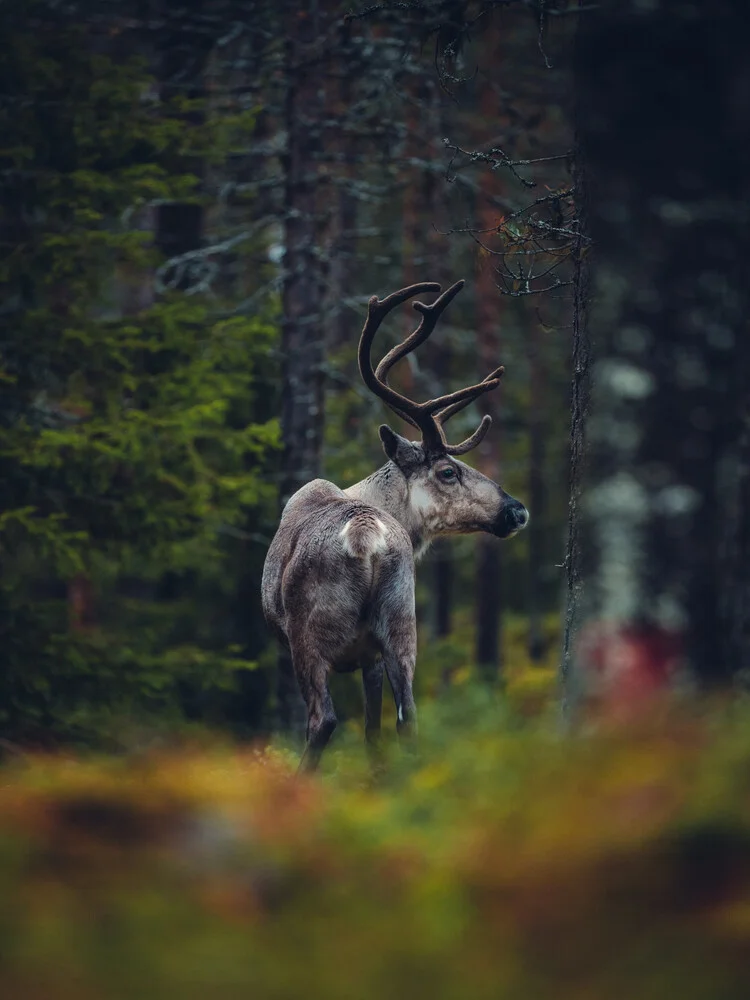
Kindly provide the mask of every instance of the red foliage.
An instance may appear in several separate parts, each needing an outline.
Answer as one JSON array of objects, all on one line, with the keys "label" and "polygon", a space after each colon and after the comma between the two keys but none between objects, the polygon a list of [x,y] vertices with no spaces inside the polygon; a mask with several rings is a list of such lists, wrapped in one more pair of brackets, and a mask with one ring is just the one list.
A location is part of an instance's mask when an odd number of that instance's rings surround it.
[{"label": "red foliage", "polygon": [[668,690],[680,667],[683,649],[681,633],[648,624],[625,624],[597,621],[587,625],[582,631],[579,640],[577,661],[580,667],[584,698],[606,716],[629,716],[641,709]]}]

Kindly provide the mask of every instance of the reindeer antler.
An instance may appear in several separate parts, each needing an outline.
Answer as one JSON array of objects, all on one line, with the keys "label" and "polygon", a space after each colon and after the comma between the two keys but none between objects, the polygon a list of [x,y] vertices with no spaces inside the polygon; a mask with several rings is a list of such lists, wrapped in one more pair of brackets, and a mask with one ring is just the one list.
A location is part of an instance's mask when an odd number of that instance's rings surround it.
[{"label": "reindeer antler", "polygon": [[455,283],[429,305],[416,300],[412,307],[423,316],[418,327],[401,343],[389,351],[373,371],[371,357],[371,350],[374,337],[386,315],[399,305],[421,292],[441,290],[441,286],[433,282],[416,283],[391,294],[381,301],[375,295],[369,300],[367,317],[360,340],[358,352],[359,367],[364,382],[373,393],[380,398],[400,417],[421,431],[424,446],[427,451],[459,455],[466,453],[480,443],[491,425],[491,416],[485,415],[476,431],[458,445],[448,445],[442,426],[450,417],[464,408],[481,395],[497,387],[504,370],[501,365],[480,383],[421,403],[409,399],[389,386],[387,376],[393,366],[420,345],[431,335],[444,309],[465,285],[462,280]]}]

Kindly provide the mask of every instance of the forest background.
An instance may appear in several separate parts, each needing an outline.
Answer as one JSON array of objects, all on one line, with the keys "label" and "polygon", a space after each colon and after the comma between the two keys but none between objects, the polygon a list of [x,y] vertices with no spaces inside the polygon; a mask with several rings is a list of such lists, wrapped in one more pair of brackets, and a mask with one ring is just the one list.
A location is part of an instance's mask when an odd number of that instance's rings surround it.
[{"label": "forest background", "polygon": [[[336,3],[299,7],[225,2],[189,5],[81,3],[68,6],[38,1],[2,4],[2,460],[3,469],[0,721],[7,740],[43,745],[60,740],[115,746],[193,721],[252,736],[299,724],[299,702],[283,660],[280,677],[258,604],[261,566],[283,499],[318,473],[346,486],[384,462],[375,430],[385,414],[360,383],[353,358],[368,298],[418,280],[469,281],[438,337],[400,377],[407,391],[420,395],[450,388],[502,362],[508,373],[498,400],[489,404],[496,426],[474,459],[534,511],[531,530],[503,550],[492,540],[456,540],[436,546],[419,573],[420,686],[432,693],[476,667],[489,681],[501,677],[504,662],[541,667],[531,688],[554,685],[566,518],[572,254],[576,235],[571,192],[570,19],[479,4],[474,25],[440,11],[378,12],[346,19]],[[345,680],[336,696],[345,715],[358,713],[359,691]]]},{"label": "forest background", "polygon": [[[742,0],[396,0],[364,5],[223,0],[0,0],[0,994],[52,1000],[146,997],[373,997],[735,1000],[747,996],[750,937],[750,367],[747,179],[750,174],[750,83]],[[342,726],[317,778],[296,777],[301,703],[259,615],[262,560],[286,496],[318,473],[347,485],[384,462],[375,428],[387,415],[361,385],[354,354],[368,299],[417,280],[468,281],[432,340],[397,376],[402,389],[423,399],[506,365],[502,387],[482,402],[495,425],[471,459],[530,507],[530,527],[510,542],[463,537],[435,546],[418,571],[420,751],[402,755],[389,731],[378,777],[366,768],[357,680],[337,679],[333,695]],[[406,310],[383,335],[383,350],[412,326]]]}]

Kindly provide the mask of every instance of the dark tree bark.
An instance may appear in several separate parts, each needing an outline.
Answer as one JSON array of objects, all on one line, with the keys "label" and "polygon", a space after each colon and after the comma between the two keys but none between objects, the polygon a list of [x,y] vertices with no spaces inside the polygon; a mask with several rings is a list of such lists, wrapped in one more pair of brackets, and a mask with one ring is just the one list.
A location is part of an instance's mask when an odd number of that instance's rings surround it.
[{"label": "dark tree bark", "polygon": [[[425,138],[425,132],[429,135],[430,122],[433,117],[431,103],[431,86],[433,82],[419,72],[419,64],[415,63],[405,88],[407,92],[406,135],[404,154],[404,171],[406,178],[402,202],[402,239],[403,287],[418,281],[439,280],[430,223],[434,215],[434,203],[435,185],[430,163],[430,139]],[[409,395],[415,392],[413,368],[417,360],[410,355],[400,373],[405,391]],[[404,337],[414,329],[414,313],[407,309],[404,314]]]},{"label": "dark tree bark", "polygon": [[321,312],[325,278],[319,247],[320,219],[317,213],[316,196],[319,168],[321,117],[324,110],[322,93],[312,60],[311,45],[320,35],[315,2],[297,7],[288,20],[287,59],[288,86],[285,113],[287,136],[285,191],[285,240],[282,343],[283,363],[282,435],[283,439],[282,504],[305,483],[320,473],[323,423],[323,377],[324,341]]},{"label": "dark tree bark", "polygon": [[[430,558],[434,636],[439,639],[446,638],[452,632],[454,595],[453,578],[455,571],[455,561],[452,541],[438,539],[433,546]],[[451,351],[449,345],[444,342],[433,347],[433,366],[438,393],[448,391],[451,368]],[[437,247],[434,247],[434,266],[431,262],[428,276],[430,280],[438,280],[445,289],[452,283],[446,267],[438,259]],[[444,684],[450,683],[451,671],[445,670],[442,679]]]},{"label": "dark tree bark", "polygon": [[[479,534],[477,539],[476,588],[476,621],[475,656],[480,675],[489,682],[496,681],[502,668],[501,641],[502,617],[502,595],[501,550],[495,539]],[[494,270],[486,260],[477,277],[477,338],[481,370],[491,370],[496,366],[500,351],[497,332],[501,298],[494,279]],[[496,402],[489,393],[483,400],[483,409],[493,417],[493,428],[477,449],[477,468],[496,482],[499,478],[500,452],[500,426],[497,417]],[[489,222],[489,207],[482,212],[482,228],[486,228]],[[489,206],[489,200],[485,198],[485,206]]]},{"label": "dark tree bark", "polygon": [[747,267],[749,244],[747,182],[750,165],[750,69],[741,25],[746,6],[741,0],[720,0],[705,10],[673,0],[647,4],[621,2],[587,14],[577,54],[577,88],[582,97],[579,124],[580,148],[589,176],[590,228],[596,250],[592,327],[597,333],[589,438],[592,471],[584,493],[586,546],[584,571],[569,566],[569,588],[585,577],[585,619],[574,660],[589,676],[600,671],[616,691],[659,686],[683,663],[706,686],[725,682],[748,663],[746,612],[750,505],[740,506],[747,493],[748,292]]},{"label": "dark tree bark", "polygon": [[499,551],[487,539],[479,538],[477,545],[476,578],[476,659],[480,677],[491,684],[498,680],[501,669],[501,567]]},{"label": "dark tree bark", "polygon": [[572,706],[573,684],[572,670],[574,649],[583,613],[583,577],[581,533],[581,501],[587,442],[586,430],[590,403],[591,347],[588,325],[590,274],[588,231],[587,190],[585,163],[579,139],[576,133],[574,156],[574,181],[578,238],[575,246],[572,343],[571,418],[569,456],[568,528],[565,555],[565,602],[561,667],[561,700],[563,715],[567,717]]},{"label": "dark tree bark", "polygon": [[[358,201],[354,189],[356,173],[356,138],[351,127],[338,127],[329,141],[338,154],[338,168],[334,174],[332,232],[329,273],[329,313],[330,317],[329,342],[334,350],[352,342],[357,332],[357,318],[343,300],[351,293],[357,243]],[[339,39],[340,57],[337,76],[332,80],[329,92],[330,112],[329,119],[342,125],[351,106],[354,89],[352,85],[355,74],[361,70],[351,35],[352,31],[350,22],[344,21],[341,26]]]},{"label": "dark tree bark", "polygon": [[[502,670],[502,551],[494,539],[481,534],[477,537],[475,659],[481,677],[489,682],[496,682]],[[481,260],[476,283],[477,307],[477,341],[481,370],[491,370],[497,366],[501,352],[498,335],[499,315],[504,301],[496,283],[495,270],[491,258]],[[493,427],[477,449],[477,468],[492,479],[500,480],[501,430],[495,394],[488,394],[483,401],[483,407],[493,418]],[[491,232],[499,220],[493,204],[499,192],[498,174],[486,171],[482,175],[478,219],[480,232]],[[497,121],[500,116],[499,101],[490,81],[485,80],[480,97],[480,110],[485,121]],[[495,25],[488,38],[488,53],[492,63],[501,63],[500,35]]]},{"label": "dark tree bark", "polygon": [[[321,36],[321,20],[317,0],[310,1],[290,8],[287,23],[285,126],[288,135],[285,168],[285,249],[282,300],[282,443],[281,505],[304,484],[320,475],[322,453],[324,332],[322,324],[322,308],[325,291],[325,277],[320,245],[320,220],[316,198],[320,169],[320,138],[324,108],[324,91],[316,70],[314,44]],[[282,653],[279,663],[278,703],[280,725],[285,729],[300,729],[305,716],[288,655]]]},{"label": "dark tree bark", "polygon": [[[746,387],[744,402],[740,412],[741,426],[737,453],[732,464],[733,477],[726,483],[727,495],[727,516],[724,548],[726,584],[720,610],[722,621],[726,623],[726,657],[732,669],[736,671],[744,688],[750,687],[750,518],[747,514],[750,510],[750,394]],[[750,340],[746,337],[743,345],[740,366],[742,382],[745,387],[750,386]]]},{"label": "dark tree bark", "polygon": [[[415,61],[409,85],[409,103],[405,152],[408,178],[403,200],[403,285],[425,280],[439,281],[445,289],[454,279],[445,260],[446,247],[444,238],[437,232],[438,204],[438,187],[435,164],[441,160],[436,147],[443,132],[439,91],[432,66],[425,70]],[[433,547],[428,564],[431,577],[431,618],[435,638],[445,638],[451,632],[453,595],[452,584],[454,562],[450,543],[439,541]],[[446,391],[451,372],[450,348],[443,339],[432,346],[432,361],[430,368],[434,383],[424,387],[427,396],[434,396]],[[407,334],[413,328],[414,318],[406,312]],[[450,678],[446,674],[442,680],[447,683]]]},{"label": "dark tree bark", "polygon": [[542,617],[542,583],[544,552],[544,538],[546,495],[545,476],[545,433],[546,429],[545,382],[541,326],[531,322],[528,336],[528,355],[530,375],[529,448],[529,486],[528,507],[534,514],[527,529],[529,550],[528,563],[528,594],[527,603],[529,624],[528,635],[528,650],[531,661],[537,662],[543,658],[546,648]]}]

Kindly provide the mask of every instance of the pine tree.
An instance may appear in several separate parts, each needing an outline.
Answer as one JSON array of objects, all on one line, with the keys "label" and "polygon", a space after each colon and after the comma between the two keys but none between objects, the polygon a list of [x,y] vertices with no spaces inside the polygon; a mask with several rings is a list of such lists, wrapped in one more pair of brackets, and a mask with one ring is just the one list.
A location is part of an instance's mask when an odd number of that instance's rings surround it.
[{"label": "pine tree", "polygon": [[215,134],[183,127],[191,104],[183,98],[163,101],[142,60],[128,55],[126,45],[111,46],[106,35],[40,2],[8,11],[0,30],[4,103],[0,115],[3,136],[0,278],[5,292],[0,327],[4,389],[0,422],[0,463],[3,485],[0,537],[4,567],[0,596],[3,668],[0,674],[0,726],[10,735],[102,736],[111,717],[133,709],[177,712],[184,691],[230,684],[242,662],[230,637],[207,621],[197,624],[193,602],[221,582],[232,552],[225,533],[242,535],[250,510],[258,515],[273,503],[275,491],[265,479],[278,438],[277,421],[258,417],[256,402],[275,373],[271,353],[277,333],[271,317],[221,317],[205,297],[168,294],[139,310],[128,285],[137,292],[159,262],[151,228],[139,221],[146,205],[199,201],[198,177],[189,167],[216,149]]}]

